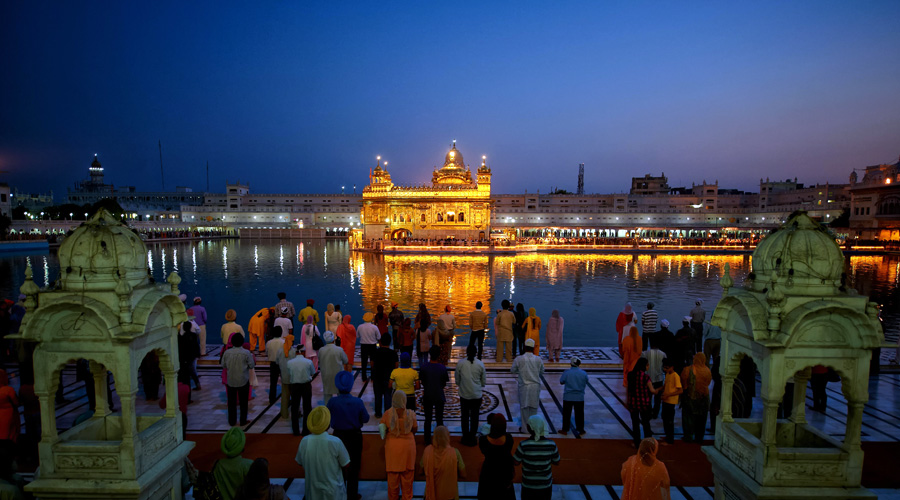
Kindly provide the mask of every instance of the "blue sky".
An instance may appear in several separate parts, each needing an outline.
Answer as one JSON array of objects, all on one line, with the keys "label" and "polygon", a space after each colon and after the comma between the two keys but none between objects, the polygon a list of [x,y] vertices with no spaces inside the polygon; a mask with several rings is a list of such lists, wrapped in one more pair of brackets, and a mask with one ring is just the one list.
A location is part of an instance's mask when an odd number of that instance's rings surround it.
[{"label": "blue sky", "polygon": [[852,169],[896,160],[900,154],[900,2],[533,2],[281,2],[263,6],[223,2],[3,2],[0,13],[0,179],[27,191],[61,190],[85,176],[93,153],[99,153],[110,182],[149,191],[161,188],[157,142],[162,140],[166,187],[206,188],[205,164],[209,161],[211,190],[222,191],[226,179],[248,181],[253,192],[323,193],[365,184],[376,155],[384,156],[396,183],[426,183],[453,138],[473,169],[485,153],[494,171],[494,192],[547,191],[552,185],[575,190],[578,163],[586,163],[586,192],[627,191],[631,176],[665,172],[673,186],[718,179],[721,186],[755,190],[760,177],[798,177],[800,182],[845,182]]}]

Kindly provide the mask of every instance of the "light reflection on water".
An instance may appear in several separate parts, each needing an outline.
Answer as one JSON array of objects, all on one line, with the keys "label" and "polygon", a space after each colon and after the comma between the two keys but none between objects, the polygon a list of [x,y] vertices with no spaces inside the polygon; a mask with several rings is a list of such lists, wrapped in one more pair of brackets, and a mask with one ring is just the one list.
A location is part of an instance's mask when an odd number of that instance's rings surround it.
[{"label": "light reflection on water", "polygon": [[[517,256],[381,256],[351,253],[345,241],[322,242],[222,240],[212,242],[151,244],[147,262],[157,282],[165,282],[165,270],[153,264],[158,258],[164,269],[170,253],[172,267],[182,274],[182,293],[202,296],[214,332],[224,320],[224,311],[234,308],[243,327],[258,308],[275,305],[277,292],[284,291],[299,310],[309,297],[316,300],[315,308],[322,312],[328,302],[337,304],[359,324],[364,310],[374,311],[377,305],[397,301],[405,314],[414,314],[419,302],[425,302],[434,317],[449,304],[463,327],[468,324],[468,313],[479,299],[493,315],[505,297],[537,309],[538,315],[546,319],[554,308],[566,319],[565,345],[613,345],[615,317],[628,301],[641,313],[649,300],[655,302],[662,318],[668,318],[675,326],[700,297],[710,313],[722,294],[718,282],[725,264],[730,264],[736,286],[741,283],[751,267],[749,255],[609,255],[535,254]],[[888,340],[896,341],[900,323],[900,256],[848,258],[848,277],[859,292],[885,304],[885,330]],[[43,264],[34,269],[34,282],[47,285],[59,274],[56,254],[0,258],[0,294],[14,299],[23,280],[26,262]],[[284,259],[284,245],[294,246],[295,260]]]}]

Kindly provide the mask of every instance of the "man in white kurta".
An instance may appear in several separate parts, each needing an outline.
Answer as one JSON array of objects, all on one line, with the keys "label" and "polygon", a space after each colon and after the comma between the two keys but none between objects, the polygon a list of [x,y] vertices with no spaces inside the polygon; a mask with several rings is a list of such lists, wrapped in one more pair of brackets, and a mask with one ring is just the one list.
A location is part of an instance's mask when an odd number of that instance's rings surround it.
[{"label": "man in white kurta", "polygon": [[521,418],[519,430],[524,432],[524,426],[530,416],[537,414],[540,402],[541,378],[544,372],[544,366],[541,358],[533,354],[535,343],[533,339],[526,339],[525,344],[526,350],[525,354],[515,358],[512,365],[511,372],[517,374],[518,394]]},{"label": "man in white kurta", "polygon": [[330,398],[338,393],[335,383],[335,377],[339,371],[343,370],[344,365],[348,363],[349,359],[343,349],[334,344],[334,334],[327,330],[323,335],[323,340],[327,344],[318,351],[319,366],[323,388],[323,404],[327,404]]},{"label": "man in white kurta", "polygon": [[305,474],[305,500],[346,500],[347,496],[342,468],[349,464],[350,458],[345,446],[339,439],[327,433],[331,418],[329,410],[322,405],[312,410],[307,418],[307,424],[311,434],[302,438],[295,459],[297,463],[303,467]]}]

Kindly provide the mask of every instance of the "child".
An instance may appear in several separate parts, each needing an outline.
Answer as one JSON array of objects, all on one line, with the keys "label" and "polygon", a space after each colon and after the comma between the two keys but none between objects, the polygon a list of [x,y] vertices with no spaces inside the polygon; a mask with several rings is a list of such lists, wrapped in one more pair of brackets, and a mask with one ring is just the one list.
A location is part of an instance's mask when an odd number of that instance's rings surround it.
[{"label": "child", "polygon": [[662,400],[662,417],[666,438],[661,444],[666,445],[674,443],[674,425],[675,409],[679,401],[679,396],[683,391],[680,376],[675,373],[673,362],[667,358],[662,360],[662,364],[665,374],[665,379]]}]

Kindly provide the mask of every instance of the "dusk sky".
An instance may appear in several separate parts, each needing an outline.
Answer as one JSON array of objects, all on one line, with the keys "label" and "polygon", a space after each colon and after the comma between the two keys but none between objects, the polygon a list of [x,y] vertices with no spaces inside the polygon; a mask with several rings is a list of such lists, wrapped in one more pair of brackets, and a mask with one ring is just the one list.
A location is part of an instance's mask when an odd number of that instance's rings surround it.
[{"label": "dusk sky", "polygon": [[211,191],[223,192],[226,179],[249,182],[253,193],[328,193],[365,185],[377,154],[387,160],[395,184],[428,183],[453,138],[473,170],[487,154],[497,194],[550,189],[551,185],[575,191],[578,163],[586,163],[586,193],[627,192],[631,177],[665,172],[674,187],[717,178],[721,186],[757,191],[759,177],[797,178],[801,183],[846,182],[851,169],[898,160],[900,144],[900,1],[806,2],[292,2],[231,4],[224,2],[2,2],[0,10],[0,179],[26,192],[54,190],[60,204],[66,187],[85,177],[94,152],[99,154],[109,182],[148,191],[161,189],[158,141],[162,142],[166,187],[206,188],[205,164],[209,162]]}]

